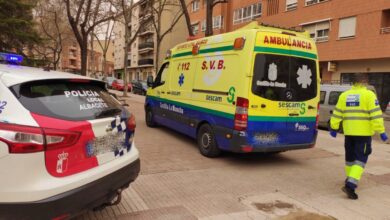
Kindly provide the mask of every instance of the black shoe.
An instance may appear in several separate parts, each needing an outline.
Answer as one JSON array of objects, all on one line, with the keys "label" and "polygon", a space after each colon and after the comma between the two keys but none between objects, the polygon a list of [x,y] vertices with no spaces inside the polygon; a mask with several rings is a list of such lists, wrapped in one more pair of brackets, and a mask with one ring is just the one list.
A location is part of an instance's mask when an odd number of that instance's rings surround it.
[{"label": "black shoe", "polygon": [[343,188],[342,186],[342,191],[346,193],[349,199],[356,200],[358,199],[358,196],[355,192],[355,190],[351,189],[348,187],[344,186]]}]

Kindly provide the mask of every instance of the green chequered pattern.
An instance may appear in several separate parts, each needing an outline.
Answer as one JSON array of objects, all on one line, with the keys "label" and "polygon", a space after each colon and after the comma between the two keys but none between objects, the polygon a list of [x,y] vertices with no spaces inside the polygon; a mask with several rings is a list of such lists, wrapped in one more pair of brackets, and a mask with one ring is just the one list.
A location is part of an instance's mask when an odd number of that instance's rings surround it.
[{"label": "green chequered pattern", "polygon": [[[202,112],[222,117],[229,119],[234,119],[234,114],[230,114],[225,112],[218,111],[210,109],[192,105],[184,103],[166,99],[161,98],[152,96],[148,96],[148,98],[150,98],[154,100],[163,102],[181,107],[188,108],[193,110]],[[249,116],[249,121],[255,121],[262,122],[260,121],[269,122],[312,122],[316,121],[316,117],[291,117],[271,116]]]},{"label": "green chequered pattern", "polygon": [[[300,51],[293,50],[289,50],[277,48],[264,47],[256,46],[254,49],[255,52],[260,52],[271,53],[288,55],[297,56],[303,57],[311,59],[317,59],[317,55],[316,54]],[[199,54],[205,54],[215,52],[220,52],[234,50],[234,48],[231,44],[231,46],[226,46],[214,48],[202,49],[199,52]],[[172,58],[176,58],[181,57],[190,56],[192,55],[192,51],[187,51],[189,52],[185,52],[174,54],[173,53]]]},{"label": "green chequered pattern", "polygon": [[214,115],[230,119],[234,119],[234,114],[231,114],[223,112],[210,109],[192,105],[184,103],[166,99],[160,98],[158,97],[148,96],[148,98],[155,99],[153,100],[164,102],[170,104],[177,105],[175,106],[183,107],[198,111]]},{"label": "green chequered pattern", "polygon": [[317,59],[317,55],[316,54],[300,51],[293,50],[289,50],[277,48],[264,47],[256,46],[254,49],[255,52],[262,52],[279,54],[283,54],[287,55],[298,56],[307,58],[312,59]]}]

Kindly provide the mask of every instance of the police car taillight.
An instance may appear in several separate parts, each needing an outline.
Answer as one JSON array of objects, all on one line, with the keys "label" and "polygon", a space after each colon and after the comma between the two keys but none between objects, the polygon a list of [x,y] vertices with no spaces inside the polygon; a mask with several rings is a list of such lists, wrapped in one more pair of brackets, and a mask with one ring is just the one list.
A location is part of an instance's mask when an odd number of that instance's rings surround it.
[{"label": "police car taillight", "polygon": [[249,100],[241,97],[238,97],[237,99],[236,106],[236,110],[234,118],[234,130],[240,131],[244,131],[247,129],[248,119],[248,112]]},{"label": "police car taillight", "polygon": [[40,128],[36,127],[19,125],[3,123],[0,123],[0,140],[6,143],[9,147],[9,152],[18,154],[21,153],[31,153],[54,149],[70,146],[76,143],[79,138],[80,134],[76,132],[65,131],[53,129]]},{"label": "police car taillight", "polygon": [[74,145],[79,140],[80,134],[79,132],[70,131],[64,130],[50,129],[44,128],[43,130],[45,135],[46,145],[46,150],[51,150],[55,149],[68,147]]},{"label": "police car taillight", "polygon": [[136,124],[135,117],[132,113],[129,118],[127,123],[127,127],[130,131],[134,131],[136,127]]}]

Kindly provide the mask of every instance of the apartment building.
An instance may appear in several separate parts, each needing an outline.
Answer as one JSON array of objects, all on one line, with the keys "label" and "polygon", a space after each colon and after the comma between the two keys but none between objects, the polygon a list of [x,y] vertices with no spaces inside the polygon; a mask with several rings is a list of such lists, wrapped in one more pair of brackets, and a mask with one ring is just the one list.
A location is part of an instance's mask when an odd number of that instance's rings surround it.
[{"label": "apartment building", "polygon": [[[87,64],[87,76],[98,77],[109,76],[113,75],[114,71],[114,59],[113,55],[114,51],[112,43],[111,44],[107,51],[106,57],[106,61],[103,65],[103,51],[96,40],[93,45],[93,51],[90,47],[87,52],[88,56]],[[63,42],[63,49],[61,55],[61,61],[58,69],[60,70],[77,74],[80,74],[81,68],[81,60],[80,47],[75,39],[70,38]],[[93,57],[93,61],[91,63],[91,57]]]},{"label": "apartment building", "polygon": [[[234,0],[227,3],[217,5],[213,12],[213,24],[214,34],[223,33],[235,30],[254,20],[268,24],[285,27],[293,27],[306,30],[310,33],[311,37],[316,40],[319,52],[321,77],[323,82],[349,82],[352,73],[369,73],[370,81],[375,87],[383,108],[390,100],[390,1],[342,0]],[[193,30],[197,33],[197,37],[204,37],[205,25],[205,0],[193,0],[188,8],[193,26]]]},{"label": "apartment building", "polygon": [[[156,76],[155,67],[160,66],[165,57],[167,50],[179,43],[184,42],[188,36],[188,32],[185,23],[184,17],[183,15],[171,32],[166,35],[161,43],[160,51],[157,55],[157,42],[155,30],[151,22],[145,25],[144,24],[128,52],[128,59],[126,63],[129,75],[129,80],[146,80],[148,75]],[[124,51],[125,41],[124,37],[125,31],[125,25],[118,21],[114,29],[115,37],[114,51],[115,57],[115,71],[117,77],[122,78],[122,74],[124,67]],[[139,24],[152,16],[150,8],[151,0],[139,0],[133,9],[133,18],[130,25],[132,25],[133,30],[137,29]],[[171,0],[172,3],[176,3],[178,4],[171,4],[163,11],[162,16],[161,28],[162,33],[170,27],[171,22],[181,10],[180,6],[176,0]],[[158,56],[159,63],[156,63],[156,59]]]},{"label": "apartment building", "polygon": [[73,40],[69,39],[65,41],[64,41],[62,46],[63,48],[61,55],[60,64],[60,70],[72,73],[76,73],[79,74],[81,69],[81,61],[80,48],[76,40]]}]

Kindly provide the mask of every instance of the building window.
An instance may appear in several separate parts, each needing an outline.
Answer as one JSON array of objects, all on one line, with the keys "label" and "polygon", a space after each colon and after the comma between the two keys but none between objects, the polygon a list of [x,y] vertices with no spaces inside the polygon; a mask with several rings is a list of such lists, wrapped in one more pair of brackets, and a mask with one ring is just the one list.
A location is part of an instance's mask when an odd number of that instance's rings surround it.
[{"label": "building window", "polygon": [[247,7],[237,9],[234,11],[233,20],[233,24],[237,24],[245,22],[250,21],[254,18],[260,17],[262,13],[262,5],[261,3],[257,3],[257,4],[247,6]]},{"label": "building window", "polygon": [[305,0],[305,5],[307,6],[320,3],[322,2],[329,1],[327,0]]},{"label": "building window", "polygon": [[382,12],[382,22],[380,32],[382,34],[390,34],[390,9],[388,9],[383,11]]},{"label": "building window", "polygon": [[76,66],[77,62],[76,64],[76,60],[70,60],[70,65],[72,66]]},{"label": "building window", "polygon": [[206,28],[206,20],[203,20],[201,24],[201,31],[204,32],[205,32]]},{"label": "building window", "polygon": [[199,30],[199,23],[198,22],[196,23],[191,25],[192,30],[194,35],[198,34]]},{"label": "building window", "polygon": [[297,9],[298,2],[297,4],[297,1],[299,0],[286,0],[286,11],[289,11]]},{"label": "building window", "polygon": [[309,32],[311,38],[312,38],[317,42],[321,42],[328,41],[329,37],[330,23],[329,21],[323,21],[325,22],[321,22],[305,25],[302,26],[303,29]]},{"label": "building window", "polygon": [[219,15],[220,16],[213,17],[212,22],[213,29],[219,29],[223,27],[223,16]]},{"label": "building window", "polygon": [[199,0],[195,0],[191,2],[192,6],[192,12],[195,12],[199,10],[200,1]]},{"label": "building window", "polygon": [[347,17],[349,18],[344,18],[339,20],[339,36],[338,34],[339,39],[348,38],[354,37],[356,33],[356,17]]},{"label": "building window", "polygon": [[69,56],[72,57],[76,57],[76,51],[74,50],[70,50],[69,52]]}]

